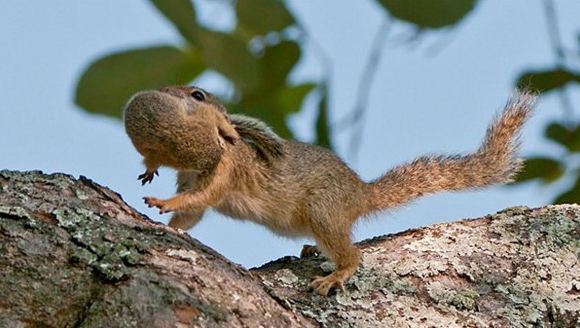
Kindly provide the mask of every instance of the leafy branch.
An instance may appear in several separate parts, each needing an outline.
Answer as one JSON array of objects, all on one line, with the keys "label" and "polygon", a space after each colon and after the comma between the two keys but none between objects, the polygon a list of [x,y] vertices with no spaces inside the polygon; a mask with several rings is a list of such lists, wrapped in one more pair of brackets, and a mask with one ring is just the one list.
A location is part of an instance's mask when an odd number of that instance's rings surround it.
[{"label": "leafy branch", "polygon": [[[563,112],[563,118],[560,122],[556,121],[547,124],[544,134],[546,138],[560,146],[561,156],[555,157],[547,155],[538,155],[527,159],[525,163],[525,169],[518,177],[515,183],[519,184],[533,180],[539,181],[543,184],[550,184],[563,179],[570,179],[576,182],[570,188],[555,197],[553,203],[575,203],[580,202],[580,169],[575,160],[580,150],[580,125],[574,116],[574,111],[568,90],[568,85],[580,83],[580,73],[568,67],[566,52],[563,45],[555,6],[553,0],[543,0],[543,6],[550,45],[554,54],[554,68],[527,71],[520,76],[517,82],[518,86],[534,89],[545,95],[554,92],[558,94]],[[576,59],[580,59],[580,46],[575,55]]]},{"label": "leafy branch", "polygon": [[[195,7],[191,0],[148,0],[151,4],[171,22],[184,41],[181,45],[163,44],[121,51],[106,55],[92,62],[81,75],[76,88],[75,102],[85,111],[118,119],[122,117],[122,108],[131,95],[141,90],[153,89],[172,84],[189,84],[208,70],[221,75],[233,85],[233,96],[223,100],[231,111],[240,111],[265,120],[284,137],[292,139],[292,132],[287,123],[287,117],[299,111],[303,106],[304,100],[315,91],[319,98],[317,119],[315,126],[317,143],[331,148],[331,128],[328,122],[331,102],[332,66],[331,59],[315,41],[314,37],[300,23],[282,0],[232,0],[222,1],[223,6],[230,6],[236,14],[236,26],[230,31],[218,31],[202,24],[197,18]],[[454,25],[463,19],[475,6],[477,0],[445,0],[434,6],[430,0],[417,0],[412,3],[394,0],[377,0],[387,14],[420,30],[447,28]],[[381,54],[374,50],[359,88],[359,103],[355,106],[352,124],[354,128],[352,149],[359,147],[363,118],[374,71],[368,66],[379,59]],[[304,51],[313,51],[320,60],[323,71],[322,77],[313,81],[290,82],[289,75],[299,63]],[[376,48],[383,44],[388,25],[383,24],[377,34]]]}]

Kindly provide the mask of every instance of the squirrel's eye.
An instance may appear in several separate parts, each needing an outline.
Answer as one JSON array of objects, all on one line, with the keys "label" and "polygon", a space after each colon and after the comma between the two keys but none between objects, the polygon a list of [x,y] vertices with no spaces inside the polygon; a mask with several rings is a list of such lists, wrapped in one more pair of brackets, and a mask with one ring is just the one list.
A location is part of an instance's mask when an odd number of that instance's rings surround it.
[{"label": "squirrel's eye", "polygon": [[199,101],[204,101],[205,99],[205,97],[203,93],[199,91],[194,91],[191,95],[193,98]]}]

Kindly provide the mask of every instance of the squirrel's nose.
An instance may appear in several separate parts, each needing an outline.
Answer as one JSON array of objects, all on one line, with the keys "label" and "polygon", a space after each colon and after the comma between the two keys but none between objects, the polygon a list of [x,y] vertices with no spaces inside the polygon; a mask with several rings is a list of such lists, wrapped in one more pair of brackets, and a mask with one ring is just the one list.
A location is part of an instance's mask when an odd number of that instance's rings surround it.
[{"label": "squirrel's nose", "polygon": [[183,90],[181,88],[173,86],[166,86],[159,89],[158,90],[158,91],[164,93],[174,96],[179,97],[183,97],[185,94]]}]

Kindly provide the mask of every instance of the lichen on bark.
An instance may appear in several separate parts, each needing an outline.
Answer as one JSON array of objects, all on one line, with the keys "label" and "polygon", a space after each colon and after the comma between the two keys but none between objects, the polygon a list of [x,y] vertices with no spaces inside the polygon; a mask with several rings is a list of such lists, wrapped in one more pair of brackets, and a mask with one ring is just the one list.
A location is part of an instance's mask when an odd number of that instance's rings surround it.
[{"label": "lichen on bark", "polygon": [[249,273],[188,236],[150,220],[135,211],[123,202],[119,195],[83,177],[77,180],[63,174],[45,175],[39,172],[20,172],[0,171],[0,277],[0,326],[13,327],[137,327],[210,326],[239,327],[257,324],[268,326],[310,326],[309,321],[282,308],[276,301],[271,299]]},{"label": "lichen on bark", "polygon": [[[531,327],[580,327],[580,292],[578,288],[580,276],[580,208],[575,205],[561,205],[535,209],[521,207],[509,209],[483,218],[439,225],[372,239],[359,244],[363,254],[362,263],[354,277],[347,284],[345,290],[325,298],[306,292],[307,277],[315,272],[321,273],[326,262],[323,258],[285,260],[281,263],[274,262],[256,269],[270,293],[289,307],[315,320],[325,327],[363,327],[367,326],[404,327]],[[281,269],[301,278],[290,283],[287,279],[281,281],[279,275]]]}]

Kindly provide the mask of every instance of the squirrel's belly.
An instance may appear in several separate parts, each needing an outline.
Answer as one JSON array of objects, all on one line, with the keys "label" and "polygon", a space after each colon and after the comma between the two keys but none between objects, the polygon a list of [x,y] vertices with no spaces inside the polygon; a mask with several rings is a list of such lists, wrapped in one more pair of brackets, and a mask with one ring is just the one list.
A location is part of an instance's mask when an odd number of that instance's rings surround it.
[{"label": "squirrel's belly", "polygon": [[223,201],[214,207],[220,213],[236,219],[246,220],[254,222],[264,226],[275,233],[283,236],[292,237],[302,237],[310,235],[309,230],[305,226],[296,223],[298,220],[294,216],[290,206],[281,206],[280,202],[275,203],[268,200],[237,194],[224,198]]}]

